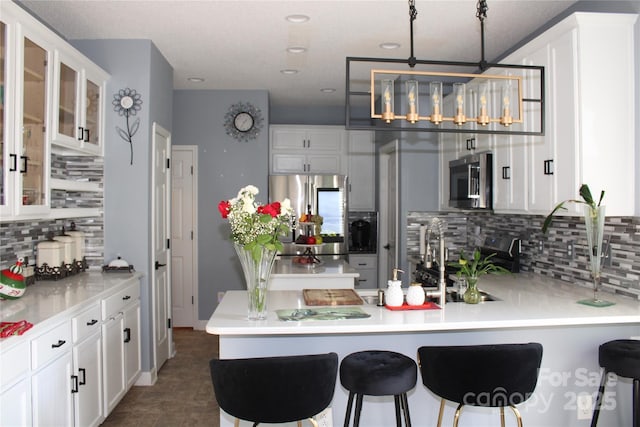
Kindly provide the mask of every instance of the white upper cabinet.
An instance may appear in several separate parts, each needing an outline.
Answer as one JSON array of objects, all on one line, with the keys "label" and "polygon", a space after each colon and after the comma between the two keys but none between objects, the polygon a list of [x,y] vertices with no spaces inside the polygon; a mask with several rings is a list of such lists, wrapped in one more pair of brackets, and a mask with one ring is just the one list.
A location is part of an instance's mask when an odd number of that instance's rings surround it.
[{"label": "white upper cabinet", "polygon": [[2,1],[1,25],[2,37],[2,49],[0,53],[2,95],[1,150],[2,171],[0,180],[0,213],[3,219],[43,215],[48,212],[50,203],[48,186],[49,156],[48,131],[51,71],[49,66],[53,56],[53,47],[47,37],[47,33],[37,26],[24,25],[17,14]]},{"label": "white upper cabinet", "polygon": [[108,75],[62,39],[13,2],[0,1],[0,183],[0,221],[12,221],[22,219],[65,218],[99,215],[96,208],[59,208],[52,199],[51,190],[102,192],[101,188],[95,183],[79,180],[53,179],[51,175],[51,152],[61,155],[86,155],[101,156],[103,152],[105,89]]},{"label": "white upper cabinet", "polygon": [[58,49],[55,56],[54,85],[54,101],[53,140],[54,150],[63,147],[94,155],[103,155],[103,130],[104,98],[105,86],[108,76],[101,70],[71,50]]},{"label": "white upper cabinet", "polygon": [[[527,137],[527,163],[530,169],[528,187],[528,212],[546,214],[560,201],[578,198],[578,188],[587,183],[596,197],[603,189],[606,193],[604,201],[609,216],[626,216],[634,214],[635,175],[634,162],[634,123],[635,119],[633,81],[634,60],[633,29],[637,16],[631,14],[575,13],[514,53],[506,62],[519,62],[546,66],[546,86],[545,137]],[[570,214],[581,214],[580,205],[568,205]]]},{"label": "white upper cabinet", "polygon": [[336,174],[346,174],[347,163],[343,161],[345,150],[345,128],[337,126],[272,125],[270,129],[270,173],[279,174],[296,173],[319,174],[323,173]]}]

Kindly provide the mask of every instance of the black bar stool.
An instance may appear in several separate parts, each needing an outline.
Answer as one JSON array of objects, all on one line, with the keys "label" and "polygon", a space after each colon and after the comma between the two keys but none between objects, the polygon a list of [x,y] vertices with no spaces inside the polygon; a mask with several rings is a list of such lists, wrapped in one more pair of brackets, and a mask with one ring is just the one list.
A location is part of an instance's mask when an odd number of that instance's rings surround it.
[{"label": "black bar stool", "polygon": [[441,398],[440,408],[437,425],[441,426],[443,413],[446,400],[458,403],[454,418],[453,427],[457,427],[463,405],[468,405],[484,407],[500,407],[501,426],[505,426],[504,407],[509,406],[517,417],[518,427],[522,427],[522,420],[519,411],[514,407],[529,398],[536,387],[543,349],[540,343],[519,344],[472,345],[466,346],[426,346],[418,348],[418,361],[424,385],[431,391]]},{"label": "black bar stool", "polygon": [[210,370],[216,399],[221,409],[236,418],[234,426],[239,426],[239,419],[253,422],[255,427],[260,423],[282,423],[298,421],[307,419],[317,427],[316,421],[312,418],[329,406],[333,398],[337,378],[338,358],[336,353],[325,354],[269,357],[242,359],[211,359]]},{"label": "black bar stool", "polygon": [[405,426],[410,427],[411,424],[407,396],[407,392],[415,387],[417,380],[417,366],[414,360],[402,354],[390,351],[373,350],[356,352],[345,357],[340,364],[340,382],[349,392],[347,407],[344,424],[345,427],[349,426],[354,396],[356,401],[353,427],[359,426],[363,395],[376,396],[394,396],[397,427],[401,427],[401,409],[404,415]]},{"label": "black bar stool", "polygon": [[591,427],[595,427],[597,424],[608,373],[612,372],[619,376],[633,379],[633,427],[640,427],[640,341],[629,339],[621,339],[607,342],[599,346],[599,364],[603,369],[602,377],[591,423]]}]

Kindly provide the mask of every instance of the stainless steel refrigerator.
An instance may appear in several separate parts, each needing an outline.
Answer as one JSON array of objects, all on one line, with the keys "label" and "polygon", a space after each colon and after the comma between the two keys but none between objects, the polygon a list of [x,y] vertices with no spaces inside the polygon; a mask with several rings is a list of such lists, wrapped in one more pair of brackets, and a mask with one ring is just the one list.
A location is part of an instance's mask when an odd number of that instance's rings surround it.
[{"label": "stainless steel refrigerator", "polygon": [[302,234],[308,233],[308,227],[299,223],[300,216],[310,211],[314,215],[319,215],[323,217],[321,233],[323,241],[321,246],[314,247],[315,254],[319,256],[346,257],[348,253],[347,235],[348,231],[348,206],[347,177],[343,175],[270,175],[269,180],[269,202],[280,201],[289,197],[294,213],[291,232],[288,237],[282,239],[284,245],[283,256],[299,255],[305,252],[306,248],[295,243],[295,239]]}]

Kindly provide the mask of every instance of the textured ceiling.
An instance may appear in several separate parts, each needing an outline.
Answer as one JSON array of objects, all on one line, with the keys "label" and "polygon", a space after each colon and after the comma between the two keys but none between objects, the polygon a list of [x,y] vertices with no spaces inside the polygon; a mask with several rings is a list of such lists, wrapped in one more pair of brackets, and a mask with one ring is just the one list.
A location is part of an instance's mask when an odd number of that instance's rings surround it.
[{"label": "textured ceiling", "polygon": [[[69,0],[21,1],[67,39],[150,39],[174,68],[174,89],[265,89],[269,91],[271,105],[286,107],[309,105],[342,107],[344,103],[345,61],[346,56],[404,58],[410,57],[409,9],[407,0],[277,1],[224,1],[202,0],[197,1]],[[476,0],[446,1],[416,0],[417,18],[414,24],[415,56],[420,59],[480,61],[480,25],[476,15]],[[489,0],[485,39],[487,60],[492,60],[576,2],[567,0]],[[303,23],[290,23],[284,17],[293,14],[309,15],[310,21]],[[384,42],[395,42],[401,45],[397,50],[384,50],[378,46]],[[286,49],[293,46],[304,47],[308,51],[300,54],[287,53]],[[204,83],[188,82],[187,77],[204,77]],[[298,69],[297,75],[283,75],[282,69]],[[336,93],[322,93],[321,88],[336,88]]]}]

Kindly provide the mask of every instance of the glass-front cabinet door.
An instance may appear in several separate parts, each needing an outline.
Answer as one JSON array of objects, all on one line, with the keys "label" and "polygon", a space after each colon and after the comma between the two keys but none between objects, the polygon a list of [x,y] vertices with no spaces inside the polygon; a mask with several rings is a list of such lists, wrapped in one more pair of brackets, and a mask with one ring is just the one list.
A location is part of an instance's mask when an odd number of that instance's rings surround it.
[{"label": "glass-front cabinet door", "polygon": [[8,95],[6,92],[7,88],[6,84],[7,78],[7,69],[8,60],[7,56],[8,52],[7,47],[7,25],[0,21],[0,214],[4,215],[7,208],[8,210],[8,191],[7,168],[5,162],[7,162],[8,136],[11,132],[9,125],[11,121],[8,117],[9,109],[6,108]]},{"label": "glass-front cabinet door", "polygon": [[83,136],[82,130],[79,126],[78,94],[79,80],[79,72],[62,61],[59,65],[58,88],[58,127],[57,129],[59,136],[74,139],[82,140]]},{"label": "glass-front cabinet door", "polygon": [[48,68],[50,52],[27,36],[22,39],[23,46],[22,91],[19,101],[22,105],[22,117],[20,134],[16,141],[21,141],[21,145],[13,156],[16,157],[12,160],[19,178],[21,193],[18,201],[19,213],[27,213],[40,211],[37,207],[48,206],[47,185],[48,163],[46,138],[48,78]]},{"label": "glass-front cabinet door", "polygon": [[81,59],[77,59],[74,52],[57,50],[56,55],[56,66],[54,74],[54,103],[57,107],[54,112],[57,116],[54,120],[53,140],[54,150],[58,147],[71,148],[91,154],[102,155],[101,128],[103,85],[106,78],[98,73],[94,73]]},{"label": "glass-front cabinet door", "polygon": [[49,163],[47,137],[47,104],[50,78],[48,68],[52,55],[45,36],[37,31],[31,32],[29,28],[20,24],[10,11],[3,10],[2,21],[0,25],[0,145],[0,219],[4,221],[19,217],[29,217],[46,213],[49,208],[48,183]]}]

